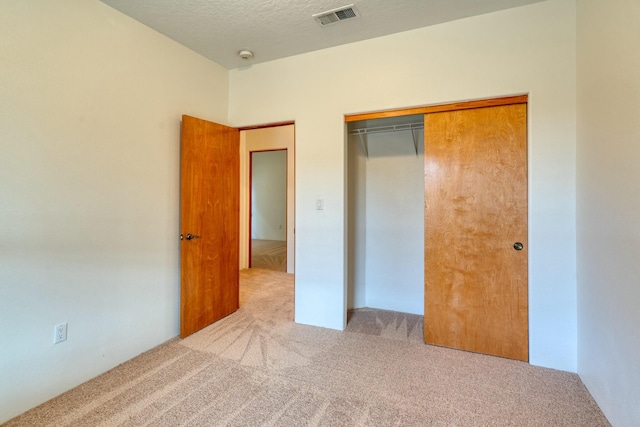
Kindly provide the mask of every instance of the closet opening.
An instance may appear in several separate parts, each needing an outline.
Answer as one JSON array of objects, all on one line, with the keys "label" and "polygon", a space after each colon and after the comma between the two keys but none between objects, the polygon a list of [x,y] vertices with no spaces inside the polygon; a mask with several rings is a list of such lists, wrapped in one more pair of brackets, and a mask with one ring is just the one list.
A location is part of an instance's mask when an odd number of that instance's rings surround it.
[{"label": "closet opening", "polygon": [[[422,338],[429,344],[526,361],[528,357],[528,239],[527,95],[511,96],[346,116],[347,200],[346,291],[347,329],[403,339]],[[424,114],[422,127],[416,114]],[[423,332],[415,326],[423,324]]]},{"label": "closet opening", "polygon": [[423,342],[424,284],[424,114],[347,122],[347,229],[347,328],[384,336],[397,335],[393,338]]}]

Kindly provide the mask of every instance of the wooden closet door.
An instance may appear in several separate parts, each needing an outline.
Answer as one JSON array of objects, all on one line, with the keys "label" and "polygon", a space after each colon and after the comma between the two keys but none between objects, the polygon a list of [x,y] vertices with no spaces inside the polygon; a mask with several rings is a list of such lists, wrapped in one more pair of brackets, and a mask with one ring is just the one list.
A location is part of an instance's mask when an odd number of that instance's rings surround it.
[{"label": "wooden closet door", "polygon": [[431,344],[527,361],[528,357],[527,191],[526,104],[511,105],[425,114],[425,341]]}]

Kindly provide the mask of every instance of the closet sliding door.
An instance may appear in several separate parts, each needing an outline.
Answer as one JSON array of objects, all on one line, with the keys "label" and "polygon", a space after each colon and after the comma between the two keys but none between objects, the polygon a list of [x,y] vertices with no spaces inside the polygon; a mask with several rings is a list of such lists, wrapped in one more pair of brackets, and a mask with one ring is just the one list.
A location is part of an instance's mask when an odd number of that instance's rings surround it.
[{"label": "closet sliding door", "polygon": [[521,360],[528,361],[527,194],[526,103],[513,104],[425,114],[425,341],[431,344]]}]

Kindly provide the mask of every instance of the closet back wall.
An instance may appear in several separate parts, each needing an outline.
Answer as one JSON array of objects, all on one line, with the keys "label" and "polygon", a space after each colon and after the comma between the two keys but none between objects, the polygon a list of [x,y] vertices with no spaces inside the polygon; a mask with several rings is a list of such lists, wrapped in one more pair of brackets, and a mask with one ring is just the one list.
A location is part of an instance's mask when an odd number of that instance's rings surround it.
[{"label": "closet back wall", "polygon": [[424,293],[424,215],[423,132],[419,129],[417,136],[419,143],[417,156],[411,131],[384,132],[367,135],[368,157],[365,156],[359,135],[350,135],[349,142],[349,235],[350,254],[348,264],[349,272],[349,308],[369,307],[424,315],[423,297]]}]

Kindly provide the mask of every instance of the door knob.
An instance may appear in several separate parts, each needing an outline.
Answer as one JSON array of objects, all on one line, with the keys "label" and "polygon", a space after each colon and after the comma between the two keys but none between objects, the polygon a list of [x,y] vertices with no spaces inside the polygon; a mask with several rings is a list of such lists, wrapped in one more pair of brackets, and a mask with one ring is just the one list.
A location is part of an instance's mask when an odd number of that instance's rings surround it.
[{"label": "door knob", "polygon": [[522,250],[524,246],[523,245],[521,242],[515,242],[513,246],[515,250],[519,250],[518,251]]},{"label": "door knob", "polygon": [[186,240],[190,240],[199,238],[200,236],[190,234],[189,232],[186,236]]}]

